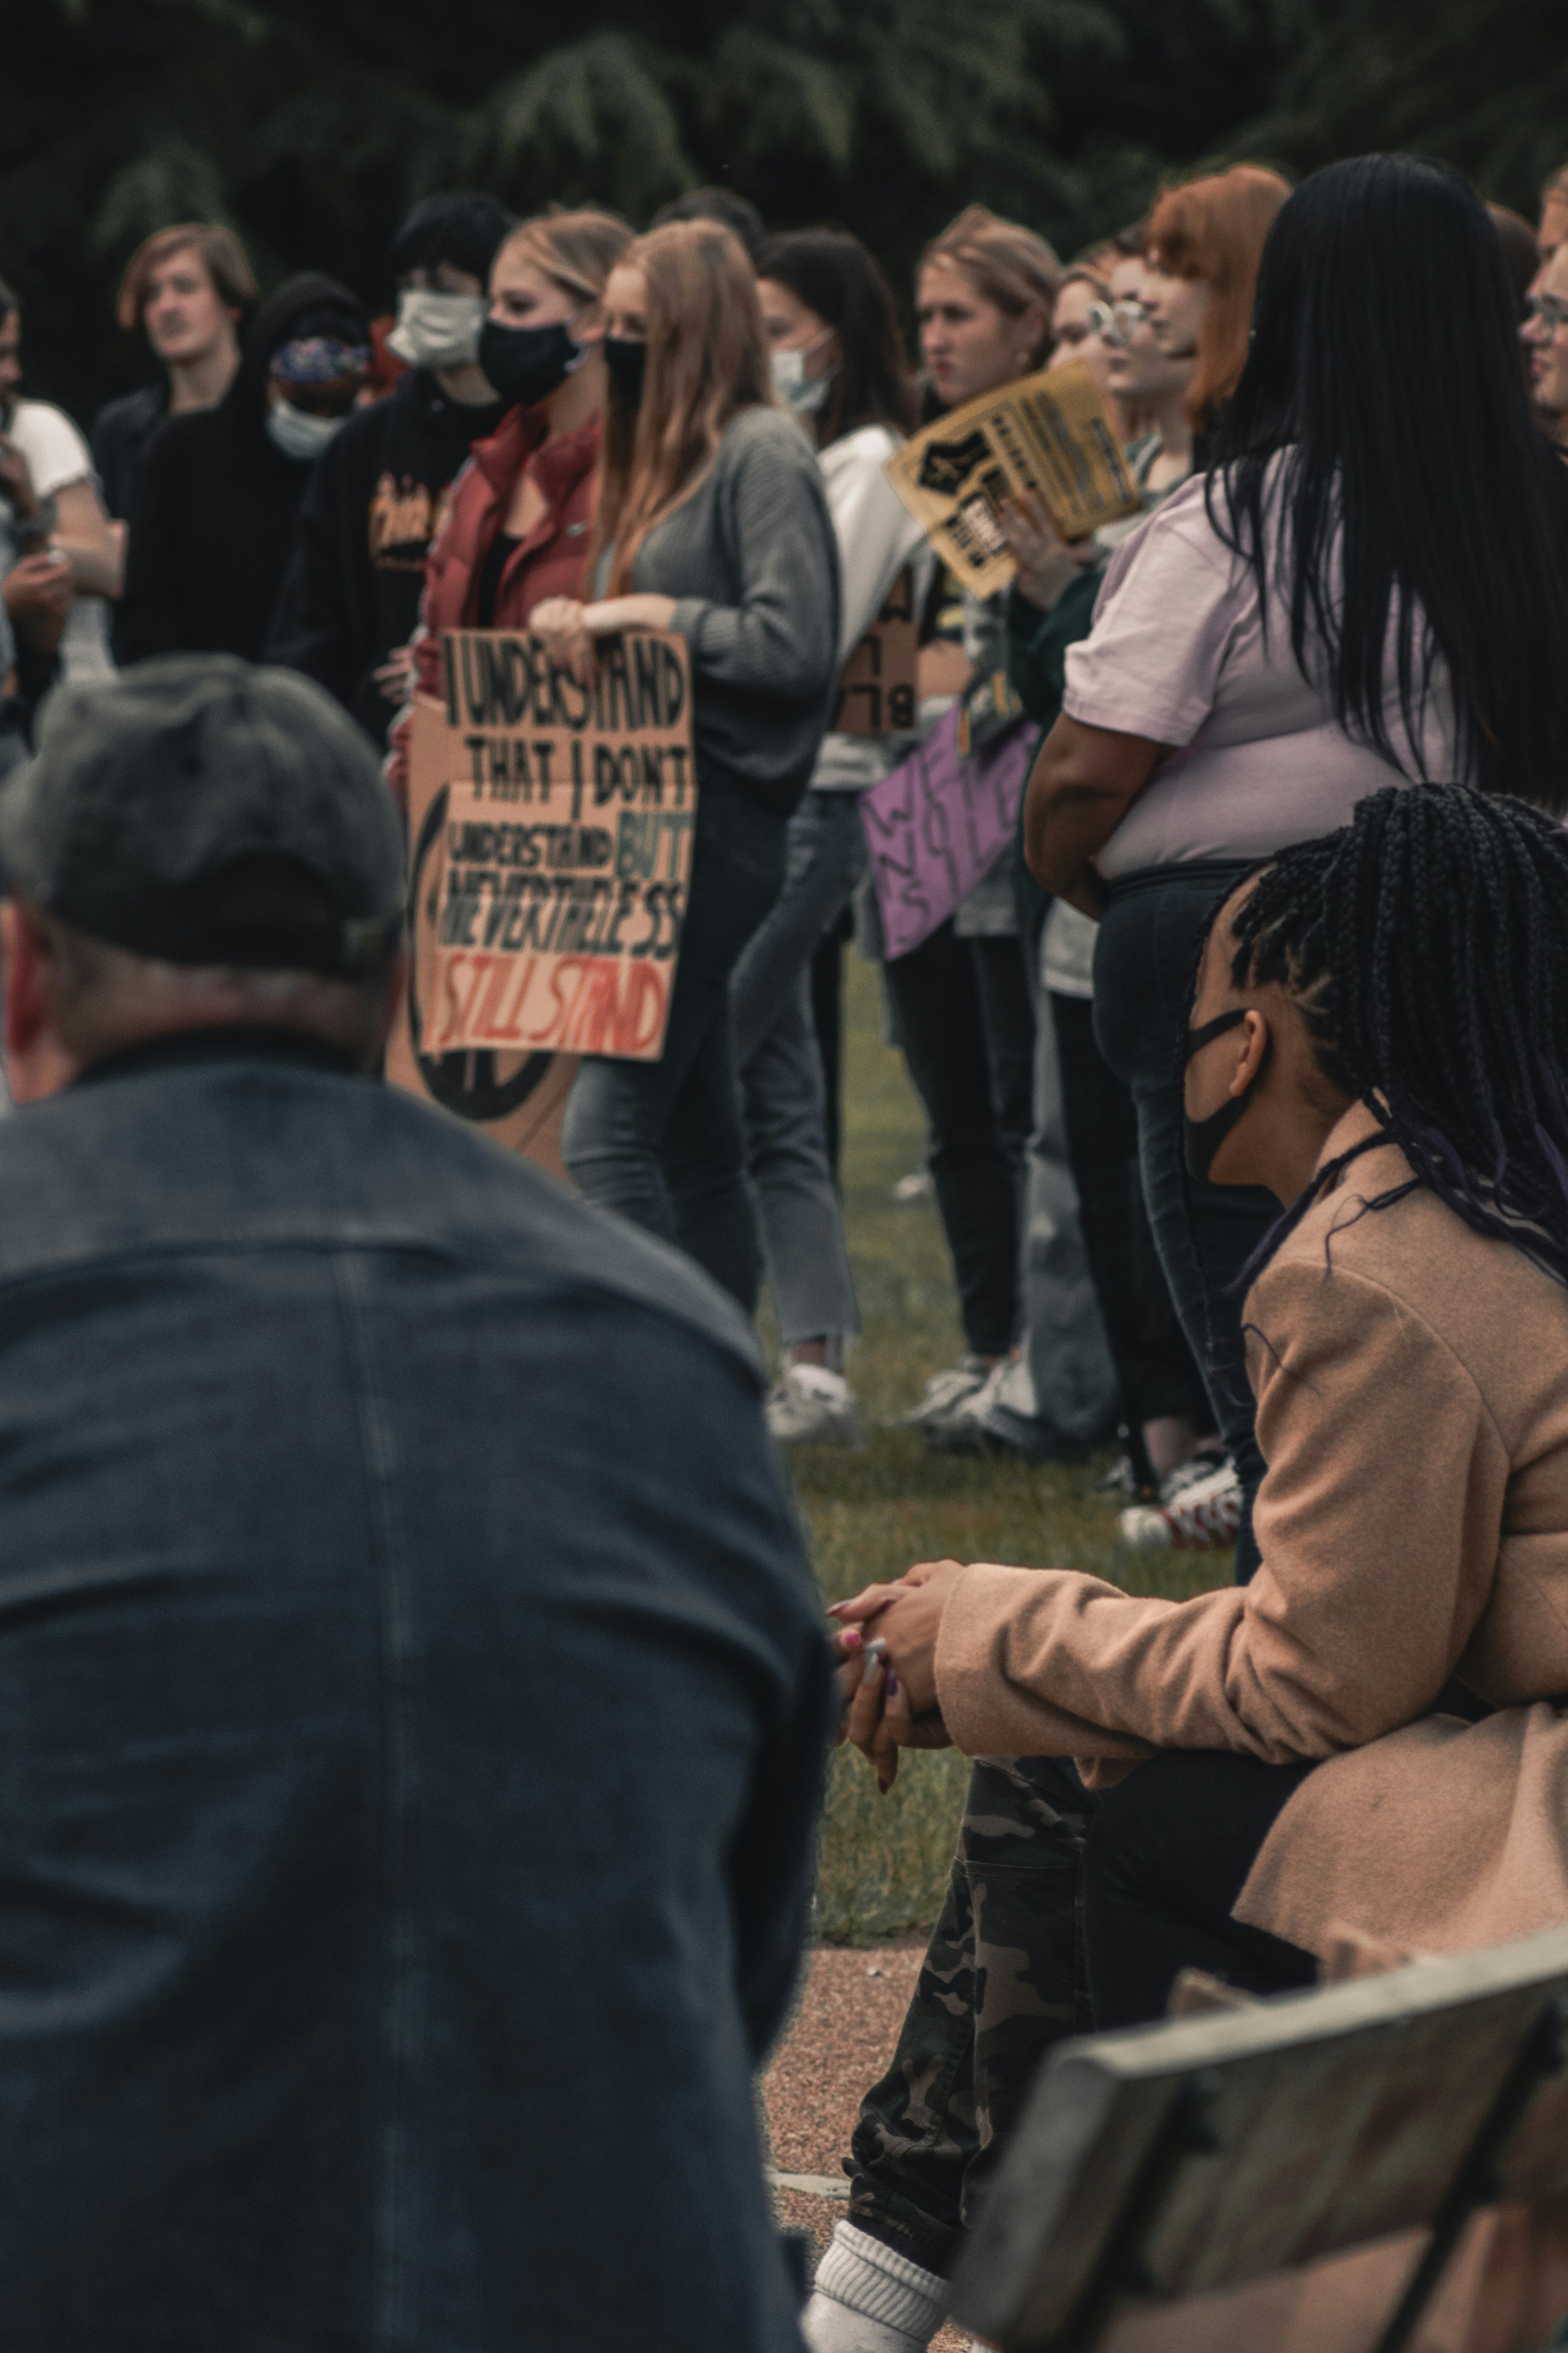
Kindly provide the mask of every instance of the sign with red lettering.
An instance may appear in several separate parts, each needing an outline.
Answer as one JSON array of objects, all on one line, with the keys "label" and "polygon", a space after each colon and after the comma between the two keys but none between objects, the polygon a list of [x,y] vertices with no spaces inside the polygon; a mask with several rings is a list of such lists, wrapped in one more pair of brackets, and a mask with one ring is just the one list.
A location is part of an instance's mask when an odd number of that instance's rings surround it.
[{"label": "sign with red lettering", "polygon": [[433,969],[421,1020],[425,1052],[580,1053],[656,1060],[662,1050],[690,872],[696,809],[689,664],[685,639],[669,632],[629,631],[602,643],[594,682],[585,688],[548,659],[540,641],[525,632],[454,631],[444,635],[447,781],[434,854]]}]

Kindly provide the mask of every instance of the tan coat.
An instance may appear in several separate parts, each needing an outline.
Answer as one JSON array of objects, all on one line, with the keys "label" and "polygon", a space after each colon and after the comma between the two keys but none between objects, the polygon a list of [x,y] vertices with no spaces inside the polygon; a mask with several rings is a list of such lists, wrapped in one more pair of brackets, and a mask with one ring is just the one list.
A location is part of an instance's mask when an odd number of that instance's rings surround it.
[{"label": "tan coat", "polygon": [[[1568,1293],[1508,1244],[1479,1236],[1424,1188],[1373,1214],[1362,1202],[1409,1176],[1402,1155],[1386,1145],[1353,1163],[1337,1191],[1315,1206],[1256,1283],[1247,1304],[1259,1437],[1268,1467],[1255,1514],[1263,1563],[1252,1582],[1179,1603],[1136,1598],[1079,1572],[975,1565],[955,1587],[942,1619],[936,1662],[939,1699],[952,1737],[968,1754],[1074,1755],[1091,1784],[1121,1778],[1131,1762],[1166,1746],[1240,1750],[1271,1761],[1329,1759],[1287,1803],[1242,1892],[1236,1915],[1318,1953],[1342,1923],[1419,1952],[1504,1941],[1568,1919],[1568,1714],[1547,1703],[1568,1691]],[[1429,1712],[1451,1673],[1503,1712],[1475,1725]],[[1353,1111],[1329,1139],[1325,1160],[1368,1131],[1369,1114]]]}]

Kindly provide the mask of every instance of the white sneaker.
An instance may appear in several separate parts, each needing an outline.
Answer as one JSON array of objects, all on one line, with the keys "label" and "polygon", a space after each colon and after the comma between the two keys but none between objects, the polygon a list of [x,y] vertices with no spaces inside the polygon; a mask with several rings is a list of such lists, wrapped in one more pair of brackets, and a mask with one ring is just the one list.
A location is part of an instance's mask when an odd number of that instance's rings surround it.
[{"label": "white sneaker", "polygon": [[784,1445],[830,1442],[854,1447],[860,1442],[858,1403],[844,1376],[817,1365],[792,1363],[786,1366],[765,1402],[765,1419],[774,1441]]},{"label": "white sneaker", "polygon": [[945,2282],[848,2222],[837,2222],[817,2270],[816,2289],[802,2317],[801,2327],[811,2353],[922,2353],[942,2323]]},{"label": "white sneaker", "polygon": [[933,1374],[928,1380],[920,1401],[910,1412],[899,1418],[900,1425],[927,1429],[946,1421],[996,1377],[997,1367],[973,1355],[968,1355],[956,1366]]},{"label": "white sneaker", "polygon": [[934,1196],[934,1182],[928,1169],[921,1168],[898,1180],[890,1189],[889,1198],[893,1203],[902,1206]]},{"label": "white sneaker", "polygon": [[1229,1458],[1223,1451],[1212,1449],[1197,1452],[1173,1466],[1159,1482],[1158,1499],[1161,1504],[1167,1506],[1201,1482],[1206,1481],[1229,1465]]},{"label": "white sneaker", "polygon": [[1119,1529],[1122,1541],[1139,1550],[1174,1549],[1226,1549],[1234,1544],[1240,1528],[1243,1490],[1234,1466],[1228,1460],[1205,1476],[1186,1485],[1173,1503],[1163,1507],[1133,1507],[1120,1514]]}]

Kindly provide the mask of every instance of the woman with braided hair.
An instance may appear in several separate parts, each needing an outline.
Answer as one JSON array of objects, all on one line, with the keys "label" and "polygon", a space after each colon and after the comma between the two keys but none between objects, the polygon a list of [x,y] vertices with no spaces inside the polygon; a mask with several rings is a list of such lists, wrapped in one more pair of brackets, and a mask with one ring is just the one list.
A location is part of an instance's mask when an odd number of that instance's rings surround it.
[{"label": "woman with braided hair", "polygon": [[[1062,714],[1044,745],[1028,790],[1028,860],[1042,883],[1101,921],[1095,965],[1096,1029],[1106,1058],[1135,1096],[1150,1218],[1173,1293],[1248,1494],[1262,1474],[1242,1365],[1236,1280],[1271,1220],[1264,1195],[1180,1181],[1180,1107],[1171,1082],[1171,1055],[1193,944],[1205,908],[1258,858],[1344,824],[1361,797],[1394,782],[1466,780],[1562,812],[1568,796],[1568,472],[1533,427],[1518,366],[1516,309],[1496,231],[1476,194],[1446,164],[1381,154],[1331,165],[1309,177],[1279,211],[1262,255],[1247,363],[1217,426],[1214,462],[1124,542],[1105,577],[1089,638],[1068,652]],[[1244,1525],[1237,1576],[1257,1559]]]},{"label": "woman with braided hair", "polygon": [[[1159,2016],[1178,1969],[1194,1965],[1261,1993],[1305,1984],[1342,1927],[1414,1951],[1459,1950],[1568,1921],[1568,833],[1526,803],[1461,786],[1416,786],[1363,798],[1348,828],[1279,852],[1225,898],[1203,941],[1184,1051],[1186,1148],[1194,1174],[1267,1188],[1285,1208],[1252,1266],[1244,1319],[1266,1471],[1257,1503],[1260,1565],[1251,1582],[1180,1602],[1134,1598],[1079,1572],[936,1563],[839,1608],[849,1735],[890,1778],[900,1745],[952,1742],[972,1755],[1071,1756],[1100,1799],[1088,1839],[1085,1894],[1089,1992],[1101,2028]],[[889,1665],[865,1662],[867,1636],[884,1638]]]}]

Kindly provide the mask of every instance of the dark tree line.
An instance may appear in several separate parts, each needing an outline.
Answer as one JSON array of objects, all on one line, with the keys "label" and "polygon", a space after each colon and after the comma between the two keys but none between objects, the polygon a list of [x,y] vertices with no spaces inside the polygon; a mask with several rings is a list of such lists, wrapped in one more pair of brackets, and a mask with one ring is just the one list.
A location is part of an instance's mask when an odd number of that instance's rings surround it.
[{"label": "dark tree line", "polygon": [[382,258],[392,227],[413,197],[442,185],[486,185],[521,210],[594,198],[640,222],[665,198],[710,180],[734,185],[781,227],[829,218],[857,228],[880,253],[902,290],[920,244],[973,196],[1042,228],[1064,254],[1140,214],[1163,178],[1244,155],[1299,173],[1336,155],[1396,144],[1448,156],[1493,195],[1530,212],[1541,177],[1568,154],[1568,47],[1548,0],[1484,11],[1469,0],[657,0],[537,12],[497,0],[21,0],[8,12],[0,92],[0,271],[25,297],[33,382],[81,414],[143,369],[109,319],[117,270],[141,237],[177,217],[226,218],[241,232],[266,283],[308,263],[338,272],[378,305],[390,300]]}]

